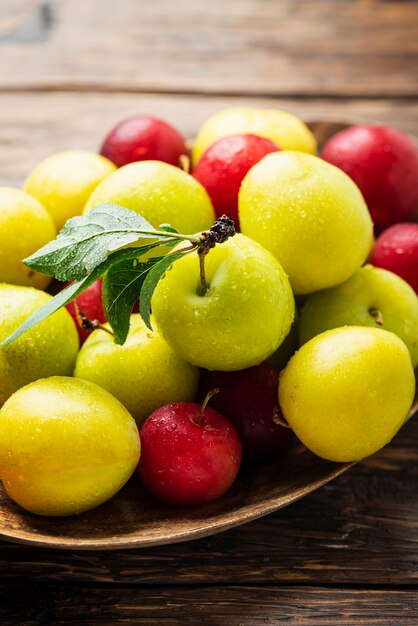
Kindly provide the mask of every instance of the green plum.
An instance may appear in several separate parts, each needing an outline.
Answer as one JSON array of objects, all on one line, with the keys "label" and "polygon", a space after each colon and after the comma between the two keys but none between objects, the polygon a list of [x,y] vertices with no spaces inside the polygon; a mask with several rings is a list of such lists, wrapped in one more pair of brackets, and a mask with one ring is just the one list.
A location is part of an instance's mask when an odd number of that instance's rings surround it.
[{"label": "green plum", "polygon": [[0,475],[8,495],[21,506],[33,513],[41,515],[66,516],[80,513],[96,507],[111,497],[125,484],[137,465],[140,453],[140,444],[138,430],[132,417],[120,402],[103,389],[89,382],[67,377],[55,376],[33,382],[20,389],[5,403],[0,412]]},{"label": "green plum", "polygon": [[[56,375],[71,375],[73,370],[79,346],[78,334],[73,320],[69,312],[65,309],[61,309],[24,334],[12,343],[6,346],[0,346],[0,406],[7,400],[10,395],[26,384],[41,378]],[[53,297],[36,288],[4,284],[0,284],[0,341],[5,340],[27,317]]]},{"label": "green plum", "polygon": [[360,269],[344,283],[335,287],[312,294],[308,298],[302,310],[299,326],[299,339],[301,344],[328,329],[349,325],[380,327],[396,334],[403,340],[409,349],[414,368],[418,365],[418,298],[413,289],[402,279],[390,271],[367,265]]},{"label": "green plum", "polygon": [[152,309],[159,329],[175,352],[192,363],[207,369],[226,370],[244,369],[260,363],[276,350],[288,333],[294,316],[294,300],[287,276],[278,261],[260,245],[241,234],[237,234],[226,242],[218,245],[207,254],[205,262],[206,281],[209,289],[201,296],[199,277],[199,259],[195,252],[185,256],[176,262],[157,286],[152,301]]},{"label": "green plum", "polygon": [[279,401],[284,417],[300,439],[311,451],[328,460],[339,462],[349,462],[359,460],[375,452],[384,446],[392,439],[404,422],[413,401],[415,388],[415,378],[408,350],[404,342],[391,332],[371,327],[349,326],[327,331],[315,337],[301,347],[281,373],[279,387]]},{"label": "green plum", "polygon": [[153,332],[147,328],[139,314],[134,314],[131,318],[130,330],[126,342],[121,346],[114,343],[111,335],[103,330],[96,330],[87,339],[78,354],[74,376],[96,383],[111,393],[126,407],[140,425],[155,409],[171,402],[194,400],[197,390],[199,374],[195,367],[173,352],[173,351],[155,327]]},{"label": "green plum", "polygon": [[123,206],[144,216],[155,228],[164,223],[168,223],[182,233],[190,234],[210,228],[215,219],[215,213],[210,199],[205,189],[197,180],[187,173],[172,165],[158,161],[141,161],[125,165],[109,176],[95,189],[87,203],[83,212],[87,213],[96,206],[105,203],[111,203]]},{"label": "green plum", "polygon": [[252,134],[269,139],[283,150],[296,150],[316,154],[316,139],[303,121],[289,112],[276,109],[262,109],[238,107],[221,110],[210,117],[203,125],[199,131],[194,144],[192,154],[195,165],[207,148],[223,137],[239,134]]},{"label": "green plum", "polygon": [[283,151],[267,155],[249,171],[242,183],[239,194],[239,216],[242,232],[260,243],[276,256],[287,273],[294,292],[298,294],[304,294],[333,286],[346,280],[365,262],[373,242],[373,225],[365,202],[355,183],[342,171],[317,157],[299,152]]}]

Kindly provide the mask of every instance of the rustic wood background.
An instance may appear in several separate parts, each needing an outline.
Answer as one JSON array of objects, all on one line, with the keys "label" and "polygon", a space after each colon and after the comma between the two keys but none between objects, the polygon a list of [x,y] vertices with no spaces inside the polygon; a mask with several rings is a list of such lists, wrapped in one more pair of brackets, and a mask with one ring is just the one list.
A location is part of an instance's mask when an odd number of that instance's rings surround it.
[{"label": "rustic wood background", "polygon": [[[139,112],[152,113],[168,119],[190,137],[208,115],[227,106],[253,105],[283,107],[308,119],[377,120],[418,135],[418,5],[417,1],[338,0],[176,0],[0,0],[0,184],[19,185],[28,171],[44,156],[67,148],[97,149],[108,129],[121,118]],[[71,553],[0,543],[0,622],[2,626],[156,624],[167,626],[194,624],[249,626],[281,624],[337,625],[418,625],[418,422],[409,423],[390,446],[317,492],[274,515],[208,539],[152,549],[103,553]]]}]

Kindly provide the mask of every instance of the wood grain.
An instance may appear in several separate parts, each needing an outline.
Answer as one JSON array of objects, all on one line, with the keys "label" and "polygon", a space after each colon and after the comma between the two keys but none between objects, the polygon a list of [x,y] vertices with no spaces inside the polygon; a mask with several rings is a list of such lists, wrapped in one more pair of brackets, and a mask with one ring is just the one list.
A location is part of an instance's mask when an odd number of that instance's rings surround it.
[{"label": "wood grain", "polygon": [[271,626],[285,623],[291,626],[306,624],[313,626],[395,626],[415,626],[418,607],[418,592],[408,590],[332,589],[301,587],[221,587],[166,588],[159,586],[152,588],[105,588],[86,586],[65,587],[56,585],[2,585],[0,589],[0,614],[2,626],[39,626],[48,624],[63,626],[67,624],[113,626],[120,624],[182,626],[201,624],[211,626]]},{"label": "wood grain", "polygon": [[303,100],[250,97],[242,100],[231,97],[206,97],[115,94],[41,93],[23,93],[19,94],[0,94],[0,185],[20,185],[31,169],[42,159],[57,151],[75,148],[97,150],[111,127],[123,118],[137,113],[154,114],[170,121],[189,137],[193,136],[206,118],[223,108],[237,106],[254,106],[283,108],[308,120],[317,119],[365,121],[376,121],[393,126],[405,132],[418,134],[418,99],[413,101],[391,100],[331,101],[323,98]]},{"label": "wood grain", "polygon": [[[4,490],[0,490],[0,535],[4,538],[34,545],[72,549],[111,549],[141,547],[170,544],[211,535],[261,517],[284,507],[309,494],[340,475],[353,465],[348,463],[334,464],[317,457],[297,443],[291,449],[287,455],[276,463],[253,468],[243,468],[233,486],[223,498],[204,507],[179,511],[158,504],[140,487],[136,474],[117,495],[100,507],[82,515],[68,518],[54,519],[35,516],[15,505],[6,494]],[[349,123],[337,123],[324,120],[309,124],[320,147],[337,132],[347,127]],[[410,420],[418,408],[418,399],[407,416]]]},{"label": "wood grain", "polygon": [[[19,185],[30,169],[44,156],[65,148],[97,149],[105,133],[118,119],[138,112],[153,113],[169,119],[190,137],[208,115],[227,106],[279,106],[310,119],[370,118],[418,135],[417,10],[416,1],[342,0],[300,0],[240,0],[200,2],[189,0],[117,0],[0,0],[0,184]],[[405,426],[391,445],[308,497],[272,515],[218,535],[189,543],[127,551],[101,552],[63,552],[0,542],[0,623],[4,626],[136,624],[251,626],[280,624],[409,626],[417,624],[418,518],[416,487],[418,480],[418,424],[416,419]]]},{"label": "wood grain", "polygon": [[39,549],[0,542],[0,583],[21,582],[113,583],[144,586],[155,585],[288,584],[333,585],[359,584],[379,586],[417,585],[418,501],[415,495],[418,482],[418,419],[414,419],[403,428],[392,444],[318,491],[281,511],[257,521],[212,537],[182,544],[138,550],[106,552],[66,552],[48,549]]},{"label": "wood grain", "polygon": [[418,93],[418,76],[416,69],[418,58],[418,13],[415,2],[340,0],[308,0],[275,2],[271,0],[213,0],[209,2],[176,1],[174,11],[172,0],[119,0],[116,7],[114,0],[72,0],[66,3],[55,0],[2,0],[0,7],[0,89],[89,89],[230,94],[286,95],[391,96],[417,97]]}]

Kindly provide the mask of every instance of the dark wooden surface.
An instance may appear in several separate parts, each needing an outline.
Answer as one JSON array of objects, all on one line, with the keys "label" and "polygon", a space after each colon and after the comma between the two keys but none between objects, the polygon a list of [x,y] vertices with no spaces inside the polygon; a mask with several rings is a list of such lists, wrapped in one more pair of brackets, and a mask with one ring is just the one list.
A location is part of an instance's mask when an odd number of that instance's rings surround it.
[{"label": "dark wooden surface", "polygon": [[[109,91],[138,91],[282,95],[381,96],[415,96],[418,85],[416,66],[418,59],[417,27],[418,19],[416,2],[394,0],[212,0],[208,2],[176,0],[174,9],[172,0],[68,0],[3,0],[0,4],[0,38],[7,53],[0,56],[0,83],[6,88],[91,90],[92,86]],[[10,72],[10,62],[20,71]]]},{"label": "dark wooden surface", "polygon": [[[259,104],[285,108],[309,119],[364,119],[379,120],[418,135],[418,3],[413,1],[334,0],[299,1],[262,0],[196,1],[96,0],[0,0],[0,184],[17,185],[40,158],[61,149],[78,147],[96,149],[108,128],[121,117],[138,112],[150,112],[169,119],[190,136],[209,114],[226,106]],[[284,624],[418,625],[418,420],[408,423],[391,445],[313,494],[275,514],[213,537],[183,544],[139,550],[107,552],[63,552],[0,542],[0,622],[3,626],[154,624],[170,625],[197,624],[236,626]]]}]

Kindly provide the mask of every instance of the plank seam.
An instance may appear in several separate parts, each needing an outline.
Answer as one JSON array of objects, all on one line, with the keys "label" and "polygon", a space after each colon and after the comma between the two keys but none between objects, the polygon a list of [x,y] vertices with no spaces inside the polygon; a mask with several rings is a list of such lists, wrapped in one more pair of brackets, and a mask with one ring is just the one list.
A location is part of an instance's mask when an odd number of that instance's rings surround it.
[{"label": "plank seam", "polygon": [[374,100],[385,100],[399,102],[414,101],[418,99],[418,91],[404,94],[396,94],[378,92],[369,94],[362,92],[352,92],[346,94],[329,91],[324,91],[317,93],[283,92],[283,93],[239,91],[181,90],[157,89],[153,88],[121,87],[102,84],[91,84],[87,85],[77,84],[57,84],[55,85],[21,86],[22,87],[0,85],[0,95],[51,93],[110,94],[119,95],[131,94],[165,96],[187,96],[215,98],[225,97],[240,98],[293,99],[304,101],[325,99],[346,101],[355,100],[363,101]]}]

